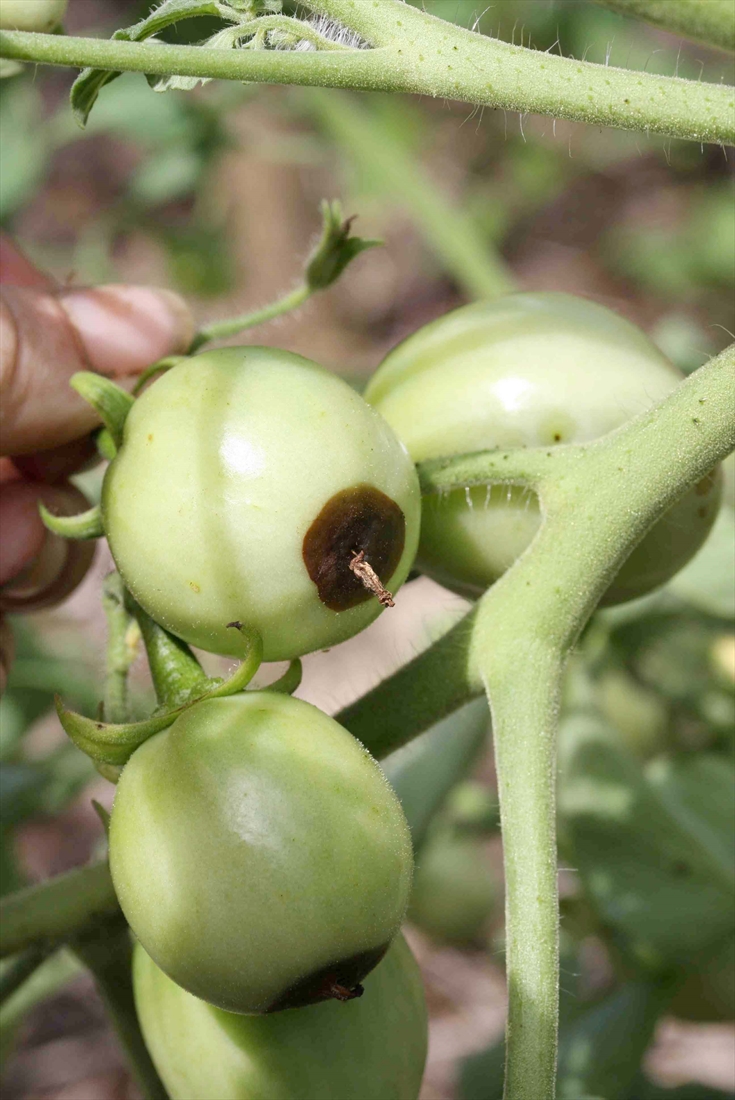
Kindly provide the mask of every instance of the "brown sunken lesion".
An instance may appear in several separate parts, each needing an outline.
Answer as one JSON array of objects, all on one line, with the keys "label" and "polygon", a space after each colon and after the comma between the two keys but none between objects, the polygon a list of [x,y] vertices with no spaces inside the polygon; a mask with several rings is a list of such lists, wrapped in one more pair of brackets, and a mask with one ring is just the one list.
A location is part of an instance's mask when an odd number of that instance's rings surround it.
[{"label": "brown sunken lesion", "polygon": [[347,610],[379,595],[375,587],[366,587],[359,570],[354,570],[355,559],[368,564],[372,572],[384,585],[394,573],[402,557],[405,543],[405,517],[399,506],[383,492],[366,483],[339,492],[330,498],[310,526],[304,538],[302,552],[306,567],[324,605],[334,611]]},{"label": "brown sunken lesion", "polygon": [[292,985],[265,1010],[268,1013],[294,1008],[298,1008],[332,999],[346,1002],[361,996],[363,992],[362,981],[384,957],[390,944],[386,943],[374,949],[360,953],[329,965],[313,972]]}]

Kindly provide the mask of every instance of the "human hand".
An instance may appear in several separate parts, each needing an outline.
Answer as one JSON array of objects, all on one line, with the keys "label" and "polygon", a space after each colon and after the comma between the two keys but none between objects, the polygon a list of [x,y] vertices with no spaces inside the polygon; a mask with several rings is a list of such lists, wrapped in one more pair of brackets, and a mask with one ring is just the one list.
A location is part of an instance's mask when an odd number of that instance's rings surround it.
[{"label": "human hand", "polygon": [[[6,235],[0,235],[0,532],[0,612],[25,612],[54,604],[68,595],[84,576],[92,560],[94,543],[66,542],[45,529],[38,513],[39,500],[57,514],[73,514],[89,506],[67,478],[94,460],[96,452],[89,433],[98,425],[94,410],[67,385],[76,370],[94,370],[130,389],[139,373],[157,359],[186,350],[194,334],[194,324],[181,297],[167,290],[118,285],[95,288],[61,287],[31,264]],[[7,624],[0,625],[0,691],[4,684],[13,650]]]}]

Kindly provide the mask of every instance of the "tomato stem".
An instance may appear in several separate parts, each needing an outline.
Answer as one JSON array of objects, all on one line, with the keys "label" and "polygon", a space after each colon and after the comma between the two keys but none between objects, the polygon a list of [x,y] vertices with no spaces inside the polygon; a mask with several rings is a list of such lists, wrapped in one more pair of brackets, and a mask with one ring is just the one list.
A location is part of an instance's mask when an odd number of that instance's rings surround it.
[{"label": "tomato stem", "polygon": [[186,643],[171,634],[158,624],[128,595],[127,602],[141,630],[158,703],[165,708],[176,708],[197,694],[205,694],[208,679],[199,662]]},{"label": "tomato stem", "polygon": [[164,76],[175,75],[280,84],[297,84],[428,95],[513,111],[528,112],[704,142],[734,144],[733,91],[727,86],[627,70],[568,58],[508,43],[453,25],[397,0],[381,0],[381,4],[357,3],[353,0],[308,0],[308,8],[356,32],[374,48],[329,50],[223,49],[6,31],[0,33],[0,56],[17,60],[119,72],[132,71]]},{"label": "tomato stem", "polygon": [[103,586],[102,603],[107,623],[108,635],[106,653],[106,669],[103,710],[105,720],[112,723],[124,723],[130,720],[128,702],[127,681],[129,669],[137,657],[140,639],[140,629],[125,604],[125,588],[119,573],[113,572],[106,577]]},{"label": "tomato stem", "polygon": [[260,309],[243,314],[237,317],[203,326],[195,336],[189,348],[189,354],[196,352],[205,344],[215,340],[225,339],[257,326],[298,308],[315,292],[304,282],[278,300]]}]

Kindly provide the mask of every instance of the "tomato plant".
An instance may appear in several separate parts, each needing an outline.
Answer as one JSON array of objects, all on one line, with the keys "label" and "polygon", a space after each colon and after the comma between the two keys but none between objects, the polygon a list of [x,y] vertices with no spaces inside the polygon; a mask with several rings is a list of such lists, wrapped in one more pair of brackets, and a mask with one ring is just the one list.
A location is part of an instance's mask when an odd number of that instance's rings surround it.
[{"label": "tomato plant", "polygon": [[406,942],[400,935],[365,982],[365,995],[344,1006],[333,1002],[262,1017],[236,1015],[211,1007],[173,983],[138,946],[134,958],[135,997],[142,1029],[156,1066],[172,1100],[196,1097],[200,1100],[288,1100],[304,1096],[319,1096],[329,1100],[416,1100],[426,1059],[427,1023],[421,974]]},{"label": "tomato plant", "polygon": [[[33,127],[33,104],[14,91],[43,64],[80,68],[70,106],[84,127],[101,93],[119,127],[135,130],[125,98],[108,99],[107,86],[123,73],[142,73],[157,92],[187,91],[212,80],[327,88],[307,99],[302,111],[353,151],[361,185],[397,194],[459,290],[479,299],[426,325],[388,355],[367,390],[367,401],[336,376],[293,353],[255,346],[201,350],[306,303],[373,242],[354,237],[338,203],[323,203],[321,237],[304,265],[303,279],[278,300],[242,316],[201,325],[184,356],[151,363],[132,394],[95,369],[70,380],[101,421],[93,439],[108,465],[99,503],[76,517],[41,508],[47,527],[79,541],[106,535],[117,569],[102,585],[108,628],[102,708],[80,715],[56,698],[62,728],[117,789],[108,828],[109,859],[12,893],[2,902],[0,994],[14,999],[43,974],[48,953],[66,945],[93,972],[147,1100],[214,1093],[235,1099],[361,1096],[416,1100],[423,1066],[427,1019],[415,967],[398,931],[408,906],[414,850],[473,921],[444,910],[443,931],[479,936],[491,902],[476,872],[477,838],[442,816],[442,804],[473,764],[491,718],[506,884],[507,1035],[464,1067],[461,1100],[551,1100],[560,1095],[647,1100],[661,1094],[640,1069],[658,1019],[672,1004],[701,1019],[733,1010],[719,983],[732,967],[732,511],[719,511],[719,475],[714,472],[733,449],[733,345],[700,365],[685,351],[685,378],[645,334],[594,302],[561,294],[512,293],[516,277],[495,245],[516,210],[516,230],[570,177],[530,151],[511,172],[492,171],[493,202],[484,190],[457,209],[428,182],[414,155],[422,137],[380,105],[352,98],[352,90],[403,92],[703,144],[734,145],[733,91],[725,81],[679,78],[555,55],[438,18],[402,0],[165,0],[109,38],[0,31],[4,102],[19,142],[38,132],[64,145],[66,121]],[[419,548],[418,566],[477,603],[432,644],[332,717],[290,696],[299,687],[301,656],[352,638],[391,606]],[[194,254],[202,217],[216,217],[204,170],[211,150],[235,139],[221,119],[230,101],[195,97],[185,126],[174,95],[159,98],[148,136],[174,132],[165,165],[138,174],[106,229],[111,253],[121,227],[164,210],[199,224],[166,230],[179,240],[179,267]],[[718,48],[735,49],[735,13],[729,0],[597,0]],[[558,846],[573,886],[563,899],[565,967],[574,974],[586,937],[608,951],[611,988],[560,1002]],[[18,819],[36,775],[51,786],[51,764],[34,767],[11,737],[10,822]],[[719,228],[684,279],[728,285]],[[127,679],[142,640],[157,698],[144,717]],[[10,716],[37,706],[34,656],[20,659]],[[36,149],[15,178],[8,210],[20,206],[47,151]],[[242,662],[226,678],[206,674],[189,645]],[[432,295],[404,311],[396,281],[390,296],[391,325],[405,331]],[[281,678],[249,688],[262,659],[291,661]],[[209,270],[221,278],[224,226],[209,227]],[[414,914],[437,887],[417,880]],[[403,753],[386,766],[405,809],[374,760]],[[649,246],[626,252],[631,279]],[[593,186],[601,186],[601,157],[586,165]],[[589,285],[589,293],[614,293],[620,282]],[[133,994],[130,928],[138,939]],[[730,225],[713,205],[707,225]]]},{"label": "tomato plant", "polygon": [[[515,295],[464,307],[437,320],[406,339],[389,354],[369,383],[365,396],[389,421],[416,461],[495,448],[550,447],[593,440],[612,431],[671,392],[682,376],[640,330],[595,302],[556,293]],[[419,564],[422,571],[463,594],[479,596],[526,550],[540,525],[538,503],[526,487],[484,485],[431,496],[423,511]],[[639,597],[672,577],[702,545],[716,517],[720,493],[720,478],[714,474],[703,479],[669,510],[631,553],[602,599],[611,604]]]}]

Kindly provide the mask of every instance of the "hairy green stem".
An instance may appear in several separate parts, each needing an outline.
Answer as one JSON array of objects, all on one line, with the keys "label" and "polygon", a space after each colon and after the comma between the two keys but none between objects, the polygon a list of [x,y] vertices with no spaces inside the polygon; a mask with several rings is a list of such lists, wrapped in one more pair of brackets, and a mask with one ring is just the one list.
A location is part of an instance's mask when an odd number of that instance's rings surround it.
[{"label": "hairy green stem", "polygon": [[128,722],[129,718],[127,679],[129,670],[137,655],[140,631],[135,621],[125,605],[125,587],[119,573],[113,572],[107,576],[103,585],[102,602],[107,624],[106,668],[103,709],[105,721],[116,723]]},{"label": "hairy green stem", "polygon": [[166,708],[176,708],[185,702],[197,692],[203,694],[209,682],[200,664],[186,643],[170,634],[150,617],[128,596],[128,602],[140,628],[159,705]]},{"label": "hairy green stem", "polygon": [[119,908],[108,866],[106,862],[71,871],[9,895],[0,901],[0,957],[12,955],[42,941],[57,942],[92,927],[101,920],[116,912]]},{"label": "hairy green stem", "polygon": [[203,326],[196,335],[189,349],[191,355],[208,342],[228,338],[248,329],[252,328],[298,308],[305,303],[315,290],[303,282],[293,290],[278,300],[258,310],[233,318]]},{"label": "hairy green stem", "polygon": [[552,477],[538,484],[545,518],[533,545],[480,601],[470,645],[470,666],[484,681],[491,707],[501,810],[506,880],[506,958],[509,992],[505,1100],[554,1097],[558,1006],[558,906],[556,885],[555,792],[556,738],[562,672],[572,647],[620,565],[661,514],[735,447],[735,349],[735,344],[683,382],[667,401],[590,445],[559,449]]},{"label": "hairy green stem", "polygon": [[646,21],[665,30],[727,50],[735,50],[735,4],[730,0],[594,0],[599,4],[625,15]]},{"label": "hairy green stem", "polygon": [[131,972],[132,948],[130,932],[121,916],[112,919],[89,935],[75,940],[71,945],[74,952],[93,974],[97,988],[110,1017],[133,1074],[144,1100],[169,1100],[152,1062],[141,1033],[134,1001]]},{"label": "hairy green stem", "polygon": [[734,97],[732,88],[586,63],[540,52],[489,38],[433,17],[398,0],[308,0],[310,9],[333,17],[364,36],[376,48],[305,52],[282,50],[220,50],[201,47],[79,38],[14,31],[0,32],[0,57],[43,63],[163,75],[171,74],[281,84],[298,84],[422,94],[524,113],[529,112],[706,142],[735,144]]}]

